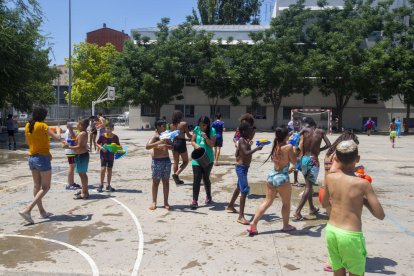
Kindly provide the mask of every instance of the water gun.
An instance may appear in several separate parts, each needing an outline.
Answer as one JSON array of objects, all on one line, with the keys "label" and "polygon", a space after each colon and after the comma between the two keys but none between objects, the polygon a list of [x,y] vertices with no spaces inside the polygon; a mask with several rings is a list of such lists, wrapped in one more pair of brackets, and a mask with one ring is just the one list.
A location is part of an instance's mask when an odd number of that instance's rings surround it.
[{"label": "water gun", "polygon": [[160,136],[160,140],[172,140],[176,137],[181,134],[180,130],[176,130],[174,131],[166,131],[161,133]]},{"label": "water gun", "polygon": [[128,152],[128,150],[126,146],[122,146],[122,150],[117,151],[114,155],[114,159],[119,159],[124,157]]},{"label": "water gun", "polygon": [[355,174],[357,176],[366,180],[370,183],[372,183],[373,180],[371,176],[370,176],[365,173],[365,169],[363,165],[356,167]]},{"label": "water gun", "polygon": [[256,146],[259,147],[259,146],[263,146],[271,144],[271,142],[267,139],[261,139],[256,141]]},{"label": "water gun", "polygon": [[75,146],[76,142],[76,140],[74,139],[69,139],[65,141],[62,141],[62,147],[71,146]]},{"label": "water gun", "polygon": [[115,143],[110,143],[112,144],[107,144],[103,145],[103,149],[104,148],[110,152],[113,153],[124,153],[125,151],[122,146],[119,145]]},{"label": "water gun", "polygon": [[293,146],[298,146],[299,144],[300,137],[298,132],[295,132],[295,133],[291,135],[288,141],[288,144],[291,144]]}]

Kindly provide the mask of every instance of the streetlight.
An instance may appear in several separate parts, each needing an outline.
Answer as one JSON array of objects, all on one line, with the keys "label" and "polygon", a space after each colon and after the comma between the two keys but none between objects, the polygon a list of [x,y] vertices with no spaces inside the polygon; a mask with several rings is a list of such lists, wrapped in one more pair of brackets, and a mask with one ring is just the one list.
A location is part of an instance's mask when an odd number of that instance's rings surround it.
[{"label": "streetlight", "polygon": [[71,0],[69,0],[69,75],[68,94],[68,118],[70,121],[71,117],[71,97],[72,79],[72,70],[71,45]]}]

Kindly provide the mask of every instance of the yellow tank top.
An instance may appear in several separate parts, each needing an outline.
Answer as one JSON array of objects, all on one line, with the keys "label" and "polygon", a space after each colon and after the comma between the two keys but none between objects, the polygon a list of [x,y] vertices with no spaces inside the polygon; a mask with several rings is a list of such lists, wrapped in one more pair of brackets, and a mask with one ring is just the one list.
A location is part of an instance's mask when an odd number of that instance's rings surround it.
[{"label": "yellow tank top", "polygon": [[46,123],[42,122],[35,122],[34,127],[32,133],[29,132],[29,123],[26,124],[25,128],[25,132],[26,140],[29,146],[29,155],[37,155],[35,154],[44,155],[49,155],[51,158],[50,149],[50,139],[47,133],[48,126]]}]

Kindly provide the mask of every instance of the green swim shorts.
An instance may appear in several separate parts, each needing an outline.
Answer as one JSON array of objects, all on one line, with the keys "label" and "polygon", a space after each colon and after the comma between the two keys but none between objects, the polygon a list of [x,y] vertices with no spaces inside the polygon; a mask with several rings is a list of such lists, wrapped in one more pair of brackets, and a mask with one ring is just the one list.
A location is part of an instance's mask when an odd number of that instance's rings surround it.
[{"label": "green swim shorts", "polygon": [[350,272],[357,275],[363,275],[365,271],[366,259],[367,253],[365,245],[365,240],[362,232],[357,232],[345,230],[331,225],[328,223],[326,227],[326,239],[330,262],[333,270],[344,268]]}]

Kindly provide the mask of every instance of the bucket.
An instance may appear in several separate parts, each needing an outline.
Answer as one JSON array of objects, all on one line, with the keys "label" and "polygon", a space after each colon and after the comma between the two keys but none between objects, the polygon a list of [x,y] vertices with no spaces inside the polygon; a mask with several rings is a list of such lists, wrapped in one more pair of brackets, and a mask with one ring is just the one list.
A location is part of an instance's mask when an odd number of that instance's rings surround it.
[{"label": "bucket", "polygon": [[206,153],[206,151],[205,149],[200,147],[200,148],[194,150],[191,155],[191,158],[198,163],[201,167],[206,168],[210,163],[210,161]]}]

